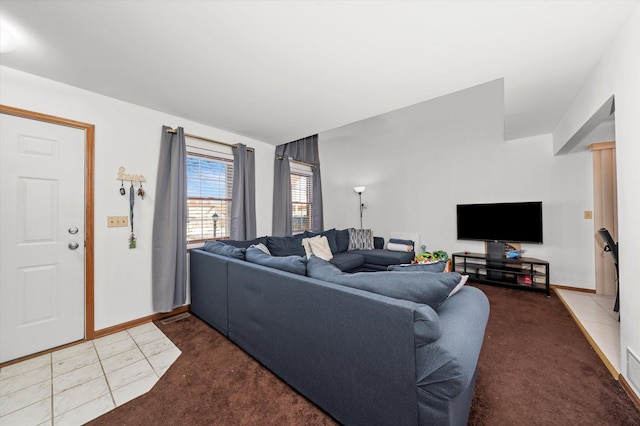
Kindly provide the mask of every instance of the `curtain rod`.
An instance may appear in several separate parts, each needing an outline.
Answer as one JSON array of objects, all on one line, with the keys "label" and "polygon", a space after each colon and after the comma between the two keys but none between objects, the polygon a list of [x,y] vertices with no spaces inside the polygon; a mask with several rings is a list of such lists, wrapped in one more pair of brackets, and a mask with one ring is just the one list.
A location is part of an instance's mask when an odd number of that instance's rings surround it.
[{"label": "curtain rod", "polygon": [[[304,165],[310,167],[315,167],[317,166],[313,164],[300,161],[289,158],[288,157],[289,162],[295,163],[297,164]],[[285,157],[281,155],[278,155],[277,158],[279,160],[283,160]]]},{"label": "curtain rod", "polygon": [[[185,132],[184,135],[191,138],[200,140],[219,144],[233,148],[237,148],[237,145],[223,142],[203,137],[191,134]],[[166,132],[175,134],[177,131],[173,129],[170,129]],[[252,148],[248,148],[247,146],[246,150],[252,152],[255,150]]]}]

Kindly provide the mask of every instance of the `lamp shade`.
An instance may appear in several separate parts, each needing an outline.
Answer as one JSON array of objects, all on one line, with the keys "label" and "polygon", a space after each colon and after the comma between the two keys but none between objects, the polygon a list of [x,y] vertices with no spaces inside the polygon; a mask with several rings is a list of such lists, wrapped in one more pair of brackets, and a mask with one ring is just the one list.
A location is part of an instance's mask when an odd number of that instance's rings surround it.
[{"label": "lamp shade", "polygon": [[353,188],[355,192],[360,194],[364,192],[366,188],[365,186],[358,186]]}]

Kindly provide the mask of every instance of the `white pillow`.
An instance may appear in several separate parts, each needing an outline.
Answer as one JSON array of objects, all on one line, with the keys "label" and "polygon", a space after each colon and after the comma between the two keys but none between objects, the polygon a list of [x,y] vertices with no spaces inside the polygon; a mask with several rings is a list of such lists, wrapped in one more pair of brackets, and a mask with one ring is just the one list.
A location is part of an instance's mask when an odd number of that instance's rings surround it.
[{"label": "white pillow", "polygon": [[302,244],[305,250],[305,253],[308,260],[313,252],[310,245],[309,241],[313,239],[319,239],[320,235],[316,236],[302,239]]},{"label": "white pillow", "polygon": [[387,249],[393,251],[407,252],[411,252],[413,250],[413,246],[404,244],[394,243],[389,242],[387,245]]},{"label": "white pillow", "polygon": [[303,239],[302,243],[304,247],[307,258],[308,260],[312,254],[326,261],[332,260],[333,256],[329,246],[328,240],[326,236],[322,236],[318,235],[318,236]]},{"label": "white pillow", "polygon": [[462,275],[460,280],[458,284],[453,288],[447,297],[447,299],[452,296],[456,293],[464,286],[467,281],[469,277],[468,275]]},{"label": "white pillow", "polygon": [[271,254],[267,246],[262,243],[258,243],[258,244],[251,245],[250,247],[253,247],[258,249],[262,251],[266,254],[271,255]]}]

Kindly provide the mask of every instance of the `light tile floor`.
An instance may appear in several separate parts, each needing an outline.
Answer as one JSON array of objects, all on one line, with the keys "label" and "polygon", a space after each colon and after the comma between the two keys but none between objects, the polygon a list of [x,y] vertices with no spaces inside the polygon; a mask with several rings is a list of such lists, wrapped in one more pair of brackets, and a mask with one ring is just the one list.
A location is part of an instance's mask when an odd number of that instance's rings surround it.
[{"label": "light tile floor", "polygon": [[609,370],[614,369],[616,374],[612,373],[617,380],[620,370],[620,329],[619,314],[613,311],[616,296],[608,296],[556,288],[556,292],[576,318],[584,332],[586,332],[596,347],[596,351],[600,357],[604,357],[603,361]]},{"label": "light tile floor", "polygon": [[0,426],[18,425],[22,426],[59,425],[81,425],[149,391],[179,356],[182,352],[151,322],[130,329],[7,366],[0,369]]}]

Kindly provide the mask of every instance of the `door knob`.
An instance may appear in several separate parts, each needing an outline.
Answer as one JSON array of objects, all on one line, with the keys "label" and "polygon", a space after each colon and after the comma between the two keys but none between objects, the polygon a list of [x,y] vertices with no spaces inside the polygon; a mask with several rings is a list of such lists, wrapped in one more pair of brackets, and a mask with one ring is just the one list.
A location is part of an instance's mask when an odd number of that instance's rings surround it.
[{"label": "door knob", "polygon": [[79,247],[79,243],[74,241],[75,242],[70,242],[68,245],[69,249],[74,250],[78,248]]}]

